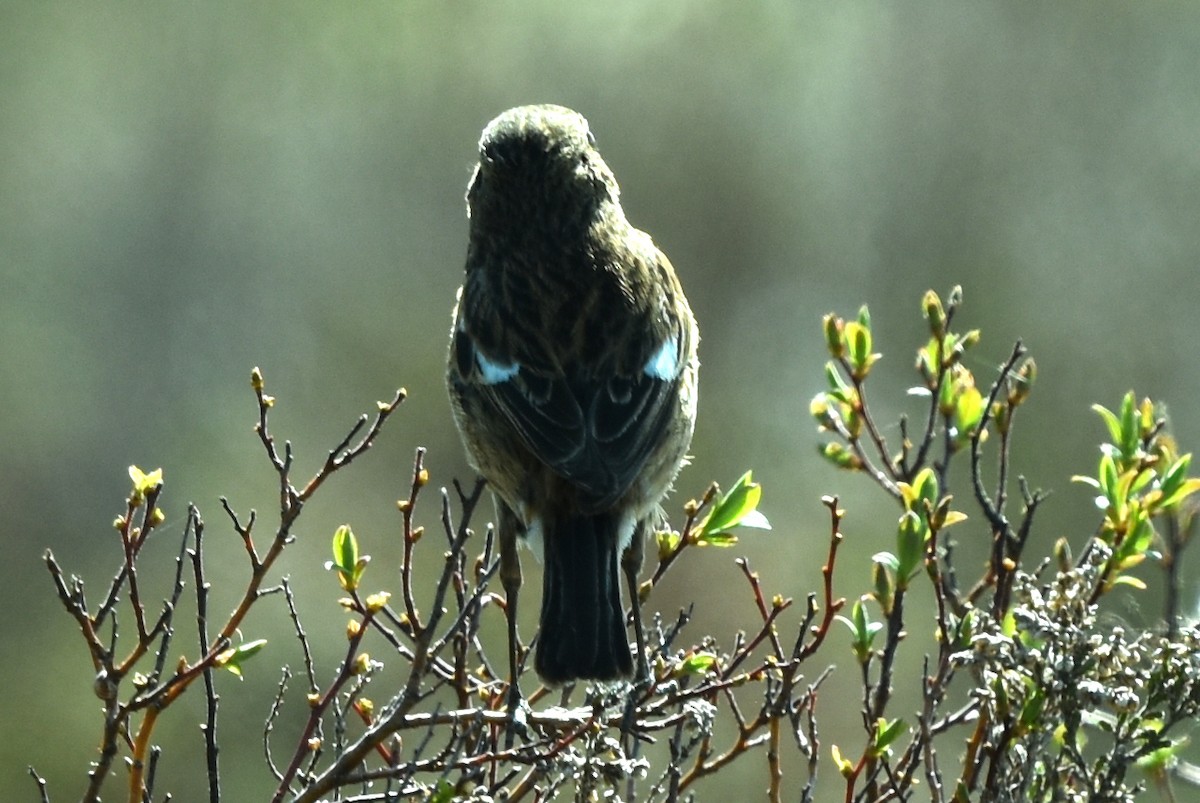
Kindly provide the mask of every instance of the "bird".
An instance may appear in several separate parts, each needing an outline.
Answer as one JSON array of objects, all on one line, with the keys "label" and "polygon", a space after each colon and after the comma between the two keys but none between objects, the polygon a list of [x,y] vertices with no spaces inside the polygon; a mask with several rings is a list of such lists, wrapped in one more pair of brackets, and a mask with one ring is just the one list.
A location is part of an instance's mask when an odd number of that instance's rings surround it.
[{"label": "bird", "polygon": [[696,421],[699,335],[696,322],[672,264],[649,236],[629,223],[621,206],[617,181],[598,151],[586,118],[557,104],[507,109],[485,127],[467,194],[469,229],[464,279],[454,308],[446,378],[453,415],[470,463],[486,479],[496,501],[501,581],[506,594],[511,692],[518,695],[516,605],[522,579],[517,543],[523,541],[542,559],[542,598],[534,668],[542,681],[553,687],[581,679],[607,681],[631,677],[633,668],[620,593],[620,571],[625,572],[637,639],[639,674],[649,674],[636,593],[644,539],[660,522],[662,502],[687,457]]}]

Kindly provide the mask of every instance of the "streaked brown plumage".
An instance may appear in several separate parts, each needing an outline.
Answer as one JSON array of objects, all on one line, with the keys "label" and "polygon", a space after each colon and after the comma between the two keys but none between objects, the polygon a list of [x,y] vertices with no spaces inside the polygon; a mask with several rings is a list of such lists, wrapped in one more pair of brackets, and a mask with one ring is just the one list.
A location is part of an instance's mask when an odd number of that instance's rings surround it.
[{"label": "streaked brown plumage", "polygon": [[586,119],[558,105],[510,109],[488,124],[480,142],[480,160],[468,189],[470,233],[464,282],[455,311],[447,378],[455,419],[472,463],[486,477],[497,498],[502,559],[501,575],[509,600],[510,649],[516,649],[515,604],[521,578],[515,543],[521,535],[543,549],[544,573],[541,626],[535,666],[542,679],[555,683],[581,678],[612,679],[632,673],[620,599],[618,561],[634,588],[643,539],[689,448],[695,419],[698,331],[672,266],[647,235],[629,225],[620,206],[616,181],[596,149]]}]

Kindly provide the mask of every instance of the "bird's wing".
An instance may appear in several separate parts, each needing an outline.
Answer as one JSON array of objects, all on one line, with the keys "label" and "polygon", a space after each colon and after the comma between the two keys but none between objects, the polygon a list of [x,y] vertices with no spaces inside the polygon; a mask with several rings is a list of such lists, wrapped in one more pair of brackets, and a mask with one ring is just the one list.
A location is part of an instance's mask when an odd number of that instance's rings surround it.
[{"label": "bird's wing", "polygon": [[455,363],[462,379],[476,387],[518,432],[525,445],[538,459],[581,490],[587,507],[599,510],[618,500],[634,483],[651,453],[662,441],[671,422],[690,349],[690,328],[677,317],[668,327],[626,332],[614,324],[614,334],[622,335],[630,345],[624,350],[632,359],[614,359],[599,349],[585,349],[602,353],[599,359],[561,366],[548,360],[526,359],[494,349],[486,353],[470,332],[470,326],[459,326],[454,337]]}]

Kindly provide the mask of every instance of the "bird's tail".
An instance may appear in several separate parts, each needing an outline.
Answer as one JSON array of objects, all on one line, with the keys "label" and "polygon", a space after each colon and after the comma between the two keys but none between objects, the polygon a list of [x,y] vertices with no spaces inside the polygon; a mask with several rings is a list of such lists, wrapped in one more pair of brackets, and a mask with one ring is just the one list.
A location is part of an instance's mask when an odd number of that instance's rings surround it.
[{"label": "bird's tail", "polygon": [[543,522],[544,577],[539,642],[534,666],[542,679],[550,683],[563,683],[579,678],[606,680],[629,676],[632,672],[632,662],[625,629],[619,586],[620,535],[618,518],[608,512],[592,515],[572,514]]}]

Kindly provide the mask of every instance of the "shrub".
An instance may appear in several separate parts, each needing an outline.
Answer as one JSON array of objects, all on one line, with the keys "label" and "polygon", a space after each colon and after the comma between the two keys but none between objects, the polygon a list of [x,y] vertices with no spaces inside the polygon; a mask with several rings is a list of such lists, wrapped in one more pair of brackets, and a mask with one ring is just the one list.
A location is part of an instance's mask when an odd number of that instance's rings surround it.
[{"label": "shrub", "polygon": [[[1096,407],[1109,433],[1094,476],[1075,478],[1096,490],[1100,519],[1091,536],[1059,540],[1049,557],[1026,555],[1042,495],[1017,478],[1020,512],[1010,517],[1010,448],[1017,413],[1030,397],[1037,369],[1019,342],[985,392],[962,361],[980,334],[953,330],[962,292],[955,289],[945,303],[931,290],[922,302],[930,340],[917,351],[918,392],[927,404],[920,422],[899,421],[900,444],[889,445],[868,404],[868,381],[877,358],[869,314],[824,319],[827,389],[814,397],[809,410],[826,436],[820,454],[840,469],[863,473],[895,501],[899,512],[892,549],[875,554],[870,578],[846,577],[836,569],[844,513],[837,498],[827,498],[828,540],[822,587],[802,601],[798,627],[784,628],[781,615],[796,603],[766,589],[745,558],[732,563],[759,616],[731,636],[690,633],[691,609],[649,619],[646,650],[651,674],[632,683],[536,688],[522,709],[508,711],[506,662],[489,655],[479,633],[502,623],[488,611],[506,605],[495,583],[499,559],[493,531],[476,523],[482,483],[442,489],[431,512],[423,449],[416,453],[408,496],[398,503],[404,546],[397,588],[379,589],[350,524],[334,532],[329,565],[347,619],[345,654],[336,668],[318,667],[288,579],[272,580],[278,556],[291,544],[302,509],[327,480],[369,450],[405,398],[403,390],[359,420],[312,477],[297,481],[290,443],[281,449],[268,423],[273,404],[259,370],[251,374],[258,410],[257,437],[280,486],[277,516],[266,533],[256,513],[241,515],[222,499],[227,524],[241,541],[249,577],[231,614],[220,620],[209,613],[204,519],[189,507],[174,575],[162,604],[150,602],[148,578],[138,563],[150,536],[162,526],[163,472],[131,468],[132,491],[114,524],[121,557],[101,596],[88,600],[81,578],[66,576],[52,553],[44,556],[59,598],[79,628],[96,671],[94,689],[103,706],[98,753],[82,799],[96,801],[106,784],[122,784],[131,800],[153,800],[161,750],[154,746],[156,725],[184,693],[201,694],[206,702],[203,753],[211,801],[221,798],[218,678],[262,670],[272,651],[262,639],[239,640],[248,613],[267,596],[282,596],[303,656],[304,702],[288,692],[294,673],[285,666],[274,701],[264,700],[266,767],[278,786],[272,800],[577,799],[673,800],[702,794],[703,782],[749,755],[763,755],[767,798],[780,801],[788,773],[804,801],[815,798],[818,780],[848,801],[925,799],[954,801],[1133,800],[1144,777],[1169,785],[1197,774],[1178,754],[1200,707],[1200,631],[1179,617],[1179,557],[1193,530],[1191,455],[1179,454],[1156,404],[1128,393],[1114,411]],[[740,528],[769,526],[757,507],[761,490],[747,472],[724,493],[715,485],[683,508],[680,527],[657,532],[654,565],[632,603],[644,607],[667,571],[703,546],[732,547]],[[821,686],[847,651],[861,683],[861,744],[821,746],[818,719],[849,715],[846,706],[823,705]],[[1162,628],[1153,632],[1099,625],[1104,605],[1115,587],[1141,588],[1157,564],[1167,589]],[[951,464],[968,460],[970,509],[990,534],[990,558],[979,577],[961,578],[950,534],[967,516],[949,493]],[[925,656],[919,708],[897,711],[892,676],[906,630],[918,627],[936,632],[934,650]],[[169,662],[184,625],[176,616],[183,594],[193,596],[198,626],[186,659]],[[936,603],[929,612],[909,610],[914,585],[926,585]],[[280,712],[299,705],[307,710],[298,729],[282,732]],[[401,666],[401,683],[388,685],[381,668]],[[117,611],[127,609],[134,628],[117,631]],[[985,451],[995,460],[995,480],[983,477]],[[414,575],[437,576],[424,597]],[[531,645],[521,643],[518,652],[523,677]],[[43,800],[51,799],[46,785],[31,768]],[[440,521],[428,534],[418,520]]]}]

